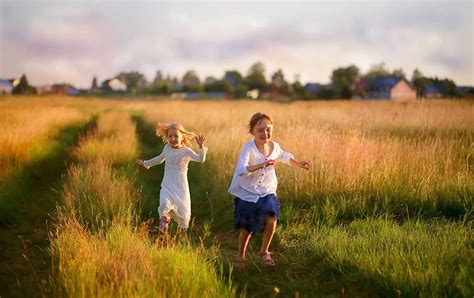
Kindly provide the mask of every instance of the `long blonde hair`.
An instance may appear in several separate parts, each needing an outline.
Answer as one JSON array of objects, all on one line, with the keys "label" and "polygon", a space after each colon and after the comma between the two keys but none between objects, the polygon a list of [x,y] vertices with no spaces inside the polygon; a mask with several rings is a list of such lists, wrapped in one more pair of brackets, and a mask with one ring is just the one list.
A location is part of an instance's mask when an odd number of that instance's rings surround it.
[{"label": "long blonde hair", "polygon": [[168,131],[171,129],[175,129],[181,132],[183,136],[183,144],[186,146],[190,147],[192,146],[191,142],[194,138],[195,140],[196,134],[193,132],[187,131],[183,126],[183,125],[177,122],[167,123],[164,124],[159,122],[156,129],[156,133],[157,137],[162,138],[162,139],[164,143],[168,143]]}]

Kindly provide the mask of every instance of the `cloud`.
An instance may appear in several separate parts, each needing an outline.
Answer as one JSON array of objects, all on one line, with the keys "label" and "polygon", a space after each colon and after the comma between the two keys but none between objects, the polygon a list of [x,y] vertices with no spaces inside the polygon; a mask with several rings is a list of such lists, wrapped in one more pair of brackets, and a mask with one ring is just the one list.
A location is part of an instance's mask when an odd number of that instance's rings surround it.
[{"label": "cloud", "polygon": [[385,61],[389,68],[402,67],[408,75],[415,67],[427,74],[453,78],[460,84],[474,84],[472,65],[473,61],[472,2],[363,2],[359,1],[302,3],[261,2],[228,3],[206,2],[197,4],[160,2],[93,1],[77,2],[9,2],[1,4],[0,36],[2,57],[0,63],[0,77],[17,76],[25,72],[33,83],[42,84],[60,81],[68,81],[87,88],[94,74],[101,80],[127,70],[142,71],[151,81],[157,69],[180,77],[188,69],[196,69],[201,76],[221,76],[226,69],[237,69],[244,73],[257,59],[266,63],[268,76],[281,67],[288,78],[292,79],[294,74],[300,74],[303,81],[327,82],[334,68],[354,63],[365,71],[373,64]]}]

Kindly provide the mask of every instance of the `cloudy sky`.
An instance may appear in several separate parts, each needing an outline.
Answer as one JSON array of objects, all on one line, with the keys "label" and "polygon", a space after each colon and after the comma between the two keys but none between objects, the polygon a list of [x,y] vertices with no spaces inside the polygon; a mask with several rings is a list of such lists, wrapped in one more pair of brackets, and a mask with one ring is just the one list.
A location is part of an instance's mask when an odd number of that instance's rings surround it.
[{"label": "cloudy sky", "polygon": [[101,81],[124,71],[139,71],[145,74],[148,80],[152,80],[158,69],[166,74],[181,77],[187,69],[195,69],[202,80],[207,76],[221,77],[226,69],[236,69],[245,74],[251,64],[259,60],[265,64],[268,78],[278,68],[282,68],[288,80],[292,81],[297,73],[303,82],[328,82],[333,68],[355,64],[365,72],[371,65],[384,62],[389,69],[402,67],[410,78],[414,68],[420,68],[425,75],[452,78],[459,85],[474,85],[473,56],[473,29],[474,1],[392,1],[388,0],[354,1],[309,1],[294,3],[287,1],[242,2],[220,1],[175,2],[167,1],[81,0],[49,1],[0,0],[0,78],[18,77],[25,72],[31,83],[39,85],[57,82],[68,82],[80,87],[89,87],[94,75]]}]

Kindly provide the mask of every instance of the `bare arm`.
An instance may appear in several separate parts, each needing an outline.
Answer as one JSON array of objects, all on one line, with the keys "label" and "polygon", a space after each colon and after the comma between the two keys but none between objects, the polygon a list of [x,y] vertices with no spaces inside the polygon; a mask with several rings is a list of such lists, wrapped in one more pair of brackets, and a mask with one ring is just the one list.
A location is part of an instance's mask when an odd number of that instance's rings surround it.
[{"label": "bare arm", "polygon": [[311,168],[312,166],[310,162],[306,160],[300,161],[294,160],[296,159],[291,158],[290,161],[291,165],[296,166],[297,166],[306,170],[312,169]]}]

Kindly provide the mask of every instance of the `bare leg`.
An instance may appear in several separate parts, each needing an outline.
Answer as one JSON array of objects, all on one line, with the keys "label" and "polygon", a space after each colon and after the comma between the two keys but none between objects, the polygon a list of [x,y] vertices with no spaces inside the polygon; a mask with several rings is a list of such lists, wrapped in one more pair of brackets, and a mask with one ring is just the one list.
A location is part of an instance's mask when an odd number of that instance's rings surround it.
[{"label": "bare leg", "polygon": [[237,257],[238,258],[242,260],[246,259],[245,258],[245,255],[248,243],[251,236],[251,235],[245,228],[241,228],[240,230],[239,239],[239,245]]},{"label": "bare leg", "polygon": [[267,253],[276,229],[277,220],[276,218],[271,216],[267,216],[266,220],[265,229],[263,234],[262,245],[260,251],[261,255],[263,253]]}]

